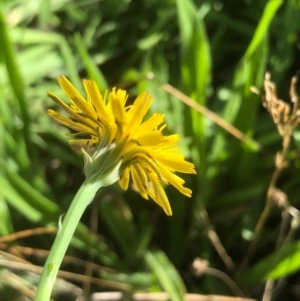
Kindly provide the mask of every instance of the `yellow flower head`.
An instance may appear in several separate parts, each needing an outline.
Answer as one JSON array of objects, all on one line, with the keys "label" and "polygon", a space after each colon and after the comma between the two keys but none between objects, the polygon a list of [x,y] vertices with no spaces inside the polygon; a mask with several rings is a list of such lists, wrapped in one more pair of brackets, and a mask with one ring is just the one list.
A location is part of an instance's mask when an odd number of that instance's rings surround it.
[{"label": "yellow flower head", "polygon": [[183,194],[190,197],[192,192],[190,189],[183,187],[184,180],[174,174],[177,172],[195,174],[194,165],[184,160],[183,154],[178,153],[179,149],[175,147],[179,139],[179,135],[164,136],[162,132],[166,125],[162,123],[165,115],[155,114],[143,123],[143,119],[149,108],[153,98],[146,92],[141,93],[132,105],[126,106],[128,96],[124,90],[113,88],[109,94],[101,95],[94,81],[88,80],[82,80],[87,95],[86,99],[82,97],[66,77],[62,76],[57,79],[70,101],[70,105],[66,104],[59,98],[51,92],[47,93],[58,105],[68,113],[68,118],[50,109],[48,111],[49,115],[57,121],[74,130],[73,139],[68,142],[72,147],[83,152],[85,156],[85,173],[87,177],[102,181],[103,185],[108,185],[118,180],[121,187],[126,190],[131,176],[136,190],[147,200],[149,195],[153,200],[163,208],[167,215],[171,215],[172,211],[167,197],[161,183],[171,184]]}]

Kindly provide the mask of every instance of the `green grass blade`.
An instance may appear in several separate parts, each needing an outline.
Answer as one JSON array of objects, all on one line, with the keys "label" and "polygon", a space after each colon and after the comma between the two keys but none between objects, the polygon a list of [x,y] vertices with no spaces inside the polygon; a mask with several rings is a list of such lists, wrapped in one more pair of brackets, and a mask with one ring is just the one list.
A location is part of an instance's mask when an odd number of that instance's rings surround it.
[{"label": "green grass blade", "polygon": [[103,219],[113,236],[119,244],[126,257],[131,257],[135,252],[135,246],[131,244],[128,244],[128,241],[134,241],[134,237],[137,235],[135,227],[133,223],[132,216],[130,210],[124,200],[120,199],[114,202],[110,201],[111,202],[101,202],[99,211]]},{"label": "green grass blade", "polygon": [[[207,38],[204,22],[199,20],[193,3],[189,0],[185,1],[177,0],[176,2],[177,6],[178,22],[180,30],[181,44],[181,65],[183,92],[202,105],[205,105],[206,94],[207,88],[210,82],[211,72],[211,63],[209,42]],[[205,183],[207,166],[206,141],[206,131],[205,116],[199,115],[199,113],[187,107],[186,112],[186,128],[187,136],[193,137],[192,150],[193,162],[202,167],[197,172],[199,178],[202,182],[201,198],[197,198],[201,203],[205,201],[207,193],[207,183]]]},{"label": "green grass blade", "polygon": [[176,269],[172,264],[164,253],[160,251],[153,253],[148,251],[145,255],[145,260],[156,276],[164,290],[169,293],[171,301],[180,301],[184,300],[184,295],[186,292],[185,286],[181,278]]},{"label": "green grass blade", "polygon": [[58,212],[58,206],[50,200],[48,199],[33,187],[17,173],[13,171],[7,166],[3,166],[3,164],[0,164],[4,167],[7,178],[7,179],[16,190],[26,199],[30,206],[34,207],[37,210],[43,213],[44,214],[49,214],[53,213]]},{"label": "green grass blade", "polygon": [[265,37],[267,31],[277,11],[282,4],[284,2],[281,0],[269,0],[265,8],[262,16],[258,26],[257,27],[255,31],[254,36],[249,46],[248,47],[244,57],[244,59],[251,57],[251,56],[256,50],[262,42]]},{"label": "green grass blade", "polygon": [[78,51],[84,64],[90,79],[94,80],[97,84],[100,91],[105,91],[103,90],[107,89],[108,85],[104,76],[99,67],[95,64],[93,60],[89,55],[81,37],[78,33],[76,36],[75,34],[75,43]]},{"label": "green grass blade", "polygon": [[39,10],[40,10],[39,17],[39,21],[40,27],[45,29],[49,22],[51,14],[51,0],[41,0]]},{"label": "green grass blade", "polygon": [[250,269],[243,277],[245,283],[249,283],[253,284],[258,282],[264,279],[276,279],[284,277],[299,270],[300,268],[300,242],[296,241],[288,244],[283,247],[274,253],[269,255],[264,258]]},{"label": "green grass blade", "polygon": [[24,90],[24,85],[19,66],[16,59],[17,57],[15,50],[10,38],[8,30],[6,25],[6,21],[2,5],[2,1],[0,1],[0,39],[1,43],[0,52],[4,59],[7,72],[10,82],[13,91],[18,102],[22,118],[23,126],[22,134],[26,143],[27,151],[31,150],[31,145],[29,137],[29,125],[30,121],[29,117],[28,106],[26,102]]},{"label": "green grass blade", "polygon": [[253,105],[249,110],[249,102],[251,102],[251,97],[250,86],[253,85],[261,86],[263,73],[260,66],[264,64],[266,56],[265,48],[266,42],[266,33],[272,20],[281,4],[281,0],[270,0],[266,6],[263,14],[252,39],[243,57],[240,62],[234,77],[234,91],[226,108],[224,114],[225,119],[230,122],[234,122],[238,114],[242,115],[240,118],[240,122],[236,122],[236,126],[242,130],[246,131],[249,129],[249,125],[245,127],[241,128],[239,126],[242,120],[250,114],[253,116],[248,123],[252,125],[253,117],[256,115],[252,112],[257,108]]},{"label": "green grass blade", "polygon": [[[6,179],[0,175],[0,184],[2,188],[0,194],[0,198],[5,198],[11,206],[12,206],[24,216],[33,222],[37,222],[37,221],[41,220],[42,216],[42,213],[41,213],[29,204],[26,199],[24,199]],[[4,217],[4,215],[1,216]]]},{"label": "green grass blade", "polygon": [[19,43],[23,45],[42,44],[59,44],[60,46],[61,39],[61,35],[58,34],[54,32],[47,32],[43,30],[37,29],[33,29],[20,26],[19,27],[15,27],[11,28],[10,32],[11,34],[11,38],[14,43]]},{"label": "green grass blade", "polygon": [[[0,235],[3,236],[9,234],[13,232],[13,221],[12,216],[8,207],[4,196],[2,194],[0,197],[0,217],[1,215],[0,224]],[[0,182],[2,177],[0,175]],[[0,193],[1,195],[1,191]]]},{"label": "green grass blade", "polygon": [[[225,120],[231,123],[243,132],[251,136],[260,100],[250,90],[251,85],[260,87],[263,81],[268,51],[267,50],[267,41],[266,34],[271,22],[275,16],[275,14],[281,4],[281,0],[271,0],[267,4],[253,37],[244,55],[240,61],[234,75],[232,92],[230,94],[228,103],[225,108],[223,116]],[[236,179],[242,180],[246,174],[242,171],[246,168],[252,169],[254,166],[249,159],[249,155],[241,151],[240,141],[234,141],[231,151],[232,166],[236,171]],[[223,133],[219,133],[215,138],[210,156],[210,161],[215,161],[220,159],[222,153],[226,152],[225,147],[227,142]],[[213,175],[218,173],[217,166],[211,173]],[[253,151],[254,149],[245,144],[249,151]]]},{"label": "green grass blade", "polygon": [[65,38],[61,36],[60,43],[60,50],[63,57],[65,61],[67,69],[69,73],[70,79],[71,81],[77,89],[82,91],[82,83],[79,76],[78,72],[77,63],[74,56],[72,51]]}]

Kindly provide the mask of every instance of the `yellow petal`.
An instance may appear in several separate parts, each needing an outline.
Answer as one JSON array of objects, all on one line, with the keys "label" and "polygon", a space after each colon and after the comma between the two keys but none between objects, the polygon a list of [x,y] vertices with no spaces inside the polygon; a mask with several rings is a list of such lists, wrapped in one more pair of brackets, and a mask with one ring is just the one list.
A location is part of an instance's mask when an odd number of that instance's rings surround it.
[{"label": "yellow petal", "polygon": [[51,92],[49,92],[47,93],[49,97],[53,100],[63,109],[70,115],[72,116],[77,114],[74,110],[67,105],[58,97]]},{"label": "yellow petal", "polygon": [[99,141],[95,140],[93,141],[95,142],[90,142],[93,140],[89,139],[78,139],[74,140],[69,140],[69,144],[72,149],[77,151],[81,151],[81,148],[87,148],[88,145],[93,145],[97,143]]},{"label": "yellow petal", "polygon": [[142,123],[139,127],[137,131],[137,135],[139,133],[143,133],[148,131],[152,131],[158,127],[163,121],[164,120],[164,116],[163,114],[159,114],[155,113],[157,114],[152,115],[148,120]]},{"label": "yellow petal", "polygon": [[166,150],[162,151],[154,151],[150,154],[154,157],[154,159],[172,170],[177,171],[184,173],[196,174],[194,164],[191,163],[184,160],[184,156],[180,154],[175,154]]},{"label": "yellow petal", "polygon": [[159,143],[164,143],[166,140],[165,136],[163,136],[161,132],[155,131],[151,131],[147,132],[137,136],[132,137],[137,140],[139,145],[147,146],[151,146],[161,144]]},{"label": "yellow petal", "polygon": [[121,188],[125,190],[127,190],[129,185],[130,173],[130,168],[127,167],[123,172],[120,177],[119,181],[118,181]]},{"label": "yellow petal", "polygon": [[145,188],[146,187],[145,182],[147,179],[145,174],[140,170],[139,169],[138,164],[135,164],[130,166],[131,173],[133,181],[134,184],[137,191],[141,194],[143,198],[148,199],[147,192]]},{"label": "yellow petal", "polygon": [[126,92],[123,90],[118,90],[116,94],[115,89],[115,87],[112,92],[110,94],[110,104],[112,112],[117,123],[124,125],[127,125],[127,118],[126,111],[124,105],[126,101]]},{"label": "yellow petal", "polygon": [[148,93],[144,92],[139,95],[130,109],[127,113],[128,121],[128,131],[130,132],[134,132],[137,130],[141,123],[145,115],[149,109],[151,103],[153,98],[148,94]]},{"label": "yellow petal", "polygon": [[90,104],[87,103],[85,99],[81,96],[74,86],[71,83],[65,76],[59,76],[57,80],[67,96],[68,96],[69,100],[81,110],[84,114],[88,116],[88,115],[95,116],[95,113],[92,108]]},{"label": "yellow petal", "polygon": [[97,113],[98,117],[100,117],[108,122],[108,123],[112,121],[109,117],[106,108],[105,103],[101,94],[99,91],[97,86],[95,82],[90,80],[85,80],[83,81],[84,87],[88,97],[88,101],[93,105]]},{"label": "yellow petal", "polygon": [[92,135],[98,134],[97,133],[94,129],[95,129],[95,127],[91,125],[89,126],[85,124],[79,122],[75,122],[71,119],[62,115],[61,115],[55,111],[48,109],[48,113],[50,117],[51,117],[62,124],[74,130],[83,133],[81,134]]},{"label": "yellow petal", "polygon": [[151,172],[148,173],[149,181],[149,189],[148,193],[153,200],[162,207],[166,214],[170,216],[171,214],[172,216],[172,211],[167,197],[164,190],[155,173]]},{"label": "yellow petal", "polygon": [[169,183],[175,187],[177,189],[183,194],[189,197],[191,197],[192,191],[189,189],[185,187],[183,187],[183,185],[185,182],[183,179],[166,169],[162,168],[160,168],[160,172],[163,178],[164,178],[164,182],[167,184]]}]

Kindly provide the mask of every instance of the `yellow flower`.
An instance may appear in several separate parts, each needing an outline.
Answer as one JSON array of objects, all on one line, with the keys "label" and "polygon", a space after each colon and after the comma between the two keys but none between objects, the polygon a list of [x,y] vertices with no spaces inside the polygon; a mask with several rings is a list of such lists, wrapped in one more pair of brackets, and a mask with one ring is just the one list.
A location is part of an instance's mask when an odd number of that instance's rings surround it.
[{"label": "yellow flower", "polygon": [[176,146],[180,136],[176,135],[164,136],[162,132],[166,125],[162,123],[165,115],[155,114],[143,123],[143,119],[149,108],[153,98],[146,92],[141,93],[132,105],[125,106],[128,96],[124,90],[113,88],[110,93],[105,93],[104,98],[100,93],[94,81],[88,80],[82,80],[87,95],[86,99],[82,97],[71,83],[63,76],[59,76],[58,81],[70,101],[69,106],[51,92],[47,93],[60,107],[68,113],[67,117],[49,109],[48,114],[57,121],[75,131],[73,139],[69,141],[72,148],[83,151],[85,158],[85,173],[88,179],[94,177],[96,181],[102,181],[103,185],[109,185],[118,180],[121,187],[126,190],[131,176],[136,190],[147,200],[149,195],[157,204],[161,206],[167,215],[172,215],[172,211],[162,183],[171,184],[183,194],[190,197],[192,192],[190,189],[183,187],[184,180],[177,176],[175,172],[195,174],[194,164],[186,162]]}]

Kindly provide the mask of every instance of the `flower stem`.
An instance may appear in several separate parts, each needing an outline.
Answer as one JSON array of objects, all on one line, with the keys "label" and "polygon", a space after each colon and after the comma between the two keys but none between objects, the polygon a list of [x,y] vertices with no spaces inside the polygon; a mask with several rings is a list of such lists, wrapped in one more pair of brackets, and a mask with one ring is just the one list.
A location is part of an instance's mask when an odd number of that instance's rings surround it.
[{"label": "flower stem", "polygon": [[93,182],[86,180],[82,185],[75,196],[66,214],[61,227],[58,232],[49,254],[45,264],[43,270],[39,283],[36,296],[34,301],[46,301],[50,300],[51,294],[57,274],[67,249],[82,215],[88,205],[93,199],[96,193],[101,187],[102,185],[100,181]]}]

